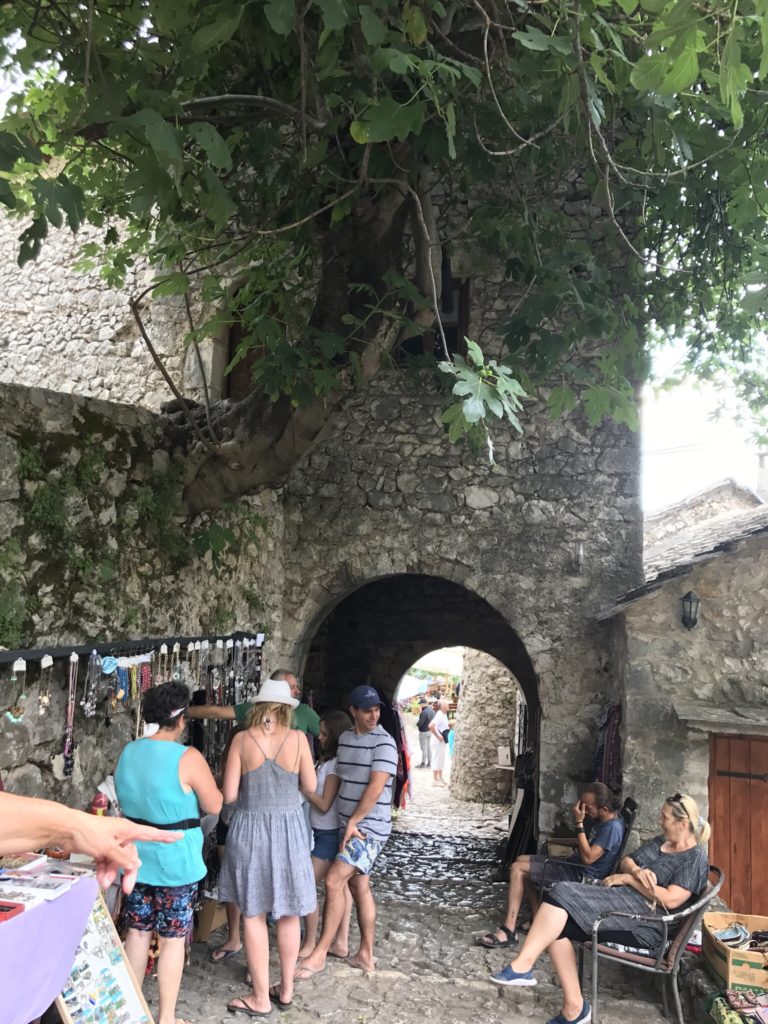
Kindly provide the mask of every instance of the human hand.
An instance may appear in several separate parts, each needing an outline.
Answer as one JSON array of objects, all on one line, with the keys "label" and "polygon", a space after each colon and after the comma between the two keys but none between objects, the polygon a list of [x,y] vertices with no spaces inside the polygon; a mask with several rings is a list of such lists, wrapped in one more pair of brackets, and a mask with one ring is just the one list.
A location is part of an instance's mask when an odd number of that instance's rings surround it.
[{"label": "human hand", "polygon": [[584,804],[581,800],[578,800],[573,808],[573,814],[576,825],[583,824],[586,814],[586,808]]},{"label": "human hand", "polygon": [[651,869],[639,867],[633,870],[632,877],[653,897],[657,881],[657,877]]},{"label": "human hand", "polygon": [[340,847],[340,851],[343,851],[350,839],[355,838],[365,841],[365,834],[360,831],[357,826],[357,823],[350,819],[348,822]]},{"label": "human hand", "polygon": [[95,863],[97,880],[103,888],[109,887],[123,870],[122,889],[127,894],[131,892],[135,884],[138,869],[141,863],[134,842],[139,841],[170,843],[175,842],[184,836],[182,832],[172,832],[134,823],[124,818],[92,815],[78,812],[76,825],[68,839],[62,844],[67,851],[82,853],[91,857]]},{"label": "human hand", "polygon": [[617,874],[609,875],[602,880],[602,885],[606,887],[612,887],[622,885],[626,885],[631,880],[631,876],[623,873],[619,873]]}]

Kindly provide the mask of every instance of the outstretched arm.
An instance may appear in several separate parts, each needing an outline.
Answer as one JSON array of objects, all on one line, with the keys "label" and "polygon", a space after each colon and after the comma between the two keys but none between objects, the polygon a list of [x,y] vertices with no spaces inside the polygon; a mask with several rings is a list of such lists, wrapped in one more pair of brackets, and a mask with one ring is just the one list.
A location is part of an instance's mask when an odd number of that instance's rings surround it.
[{"label": "outstretched arm", "polygon": [[205,719],[234,720],[236,716],[234,706],[230,705],[192,705],[186,710],[189,717],[193,719]]},{"label": "outstretched arm", "polygon": [[95,862],[98,881],[104,887],[110,886],[121,870],[125,872],[122,881],[124,891],[128,892],[132,890],[140,862],[134,841],[176,842],[182,834],[139,825],[122,818],[90,815],[51,801],[18,796],[0,792],[0,855],[24,852],[53,844],[60,845],[69,852],[78,852],[92,857]]}]

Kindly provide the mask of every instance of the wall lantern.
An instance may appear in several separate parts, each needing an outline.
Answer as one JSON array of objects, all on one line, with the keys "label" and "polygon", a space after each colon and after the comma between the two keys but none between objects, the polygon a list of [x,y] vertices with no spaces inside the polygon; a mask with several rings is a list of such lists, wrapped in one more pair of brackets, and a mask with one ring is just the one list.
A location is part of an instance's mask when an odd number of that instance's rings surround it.
[{"label": "wall lantern", "polygon": [[698,596],[692,591],[688,591],[682,598],[683,611],[681,620],[686,629],[691,630],[697,625],[700,600]]}]

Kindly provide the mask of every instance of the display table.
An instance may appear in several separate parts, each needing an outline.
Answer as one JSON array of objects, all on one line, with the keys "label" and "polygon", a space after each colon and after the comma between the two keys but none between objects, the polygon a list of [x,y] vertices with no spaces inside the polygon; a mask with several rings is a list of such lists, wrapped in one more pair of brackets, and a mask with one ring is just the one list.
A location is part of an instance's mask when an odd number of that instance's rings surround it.
[{"label": "display table", "polygon": [[3,1024],[27,1024],[37,1018],[52,1004],[63,988],[75,958],[75,954],[99,890],[95,878],[83,877],[58,898],[35,906],[0,924],[0,985]]}]

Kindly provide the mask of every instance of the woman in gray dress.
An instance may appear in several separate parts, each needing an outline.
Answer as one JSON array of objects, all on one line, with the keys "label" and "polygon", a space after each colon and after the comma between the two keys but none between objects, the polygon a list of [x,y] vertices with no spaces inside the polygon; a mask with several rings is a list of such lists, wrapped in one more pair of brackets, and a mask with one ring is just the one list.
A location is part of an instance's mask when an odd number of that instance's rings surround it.
[{"label": "woman in gray dress", "polygon": [[[269,1016],[272,1001],[282,1010],[292,1003],[294,973],[300,942],[300,918],[315,909],[317,900],[306,827],[299,794],[299,781],[305,791],[315,791],[316,776],[311,753],[305,734],[291,728],[292,710],[297,704],[286,681],[269,679],[263,684],[249,716],[248,727],[233,739],[224,774],[224,801],[228,804],[236,803],[227,838],[226,850],[219,880],[219,899],[237,904],[243,916],[244,942],[253,991],[228,1003],[228,1011],[254,1017]],[[280,983],[269,987],[268,912],[277,920],[277,940],[281,971]]]},{"label": "woman in gray dress", "polygon": [[[705,845],[710,835],[709,825],[700,816],[694,798],[677,793],[665,801],[660,814],[661,835],[650,840],[622,860],[619,873],[605,878],[600,887],[562,881],[551,888],[535,917],[525,941],[516,958],[490,979],[496,984],[507,986],[531,986],[537,984],[532,970],[541,952],[548,952],[563,989],[563,1009],[549,1024],[586,1024],[591,1018],[591,1009],[580,990],[575,952],[570,940],[583,941],[590,938],[592,922],[606,912],[655,913],[660,917],[696,899],[706,886],[709,868]],[[647,922],[629,922],[625,919],[608,917],[600,931],[601,941],[650,949],[655,956],[662,939],[662,928]]]}]

